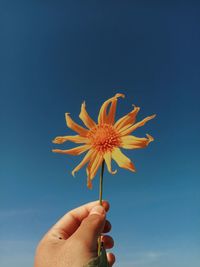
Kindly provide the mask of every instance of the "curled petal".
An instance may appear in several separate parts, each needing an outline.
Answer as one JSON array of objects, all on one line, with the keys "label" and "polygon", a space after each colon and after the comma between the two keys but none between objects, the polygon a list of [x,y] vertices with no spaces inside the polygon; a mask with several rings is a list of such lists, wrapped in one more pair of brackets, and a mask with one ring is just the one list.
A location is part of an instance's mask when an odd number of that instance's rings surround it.
[{"label": "curled petal", "polygon": [[87,143],[88,141],[88,139],[78,135],[74,136],[59,136],[55,138],[52,142],[56,144],[61,144],[67,141],[71,141],[75,143]]},{"label": "curled petal", "polygon": [[90,180],[89,177],[90,176],[89,173],[90,170],[92,165],[96,158],[98,154],[98,153],[95,149],[93,155],[90,159],[88,165],[86,169],[86,172],[89,180]]},{"label": "curled petal", "polygon": [[99,153],[95,153],[97,154],[93,156],[95,157],[92,157],[87,167],[87,171],[86,169],[89,179],[92,180],[94,178],[98,170],[98,169],[102,163],[103,159],[103,155]]},{"label": "curled petal", "polygon": [[94,152],[93,150],[89,150],[81,162],[73,169],[72,174],[74,176],[76,172],[80,170],[90,159],[92,155]]},{"label": "curled petal", "polygon": [[87,136],[88,132],[88,130],[79,125],[73,121],[69,115],[69,113],[65,113],[66,122],[68,127],[78,133],[80,136],[85,137]]},{"label": "curled petal", "polygon": [[155,118],[156,114],[155,114],[151,116],[149,116],[145,118],[141,121],[128,128],[124,130],[121,130],[120,132],[121,136],[129,135],[129,134],[138,128],[144,126],[146,123],[147,122],[152,119]]},{"label": "curled petal", "polygon": [[130,159],[126,156],[123,154],[119,148],[115,148],[112,152],[112,157],[116,162],[119,166],[119,167],[130,170],[130,171],[134,172],[136,171],[134,166]]},{"label": "curled petal", "polygon": [[116,94],[115,96],[109,99],[103,103],[99,112],[98,121],[99,124],[108,123],[108,120],[107,109],[110,103],[111,103],[117,99],[117,98],[122,97],[124,98],[125,97],[124,94]]},{"label": "curled petal", "polygon": [[55,153],[66,154],[75,155],[79,155],[83,153],[89,149],[91,147],[88,145],[81,145],[83,146],[79,146],[71,149],[65,150],[58,149],[54,149],[51,151]]},{"label": "curled petal", "polygon": [[90,189],[92,189],[92,182],[90,178],[88,176],[87,179],[87,187]]},{"label": "curled petal", "polygon": [[86,107],[85,100],[82,104],[81,109],[81,113],[79,115],[80,118],[83,122],[87,128],[92,129],[94,127],[96,127],[96,123],[93,120],[89,115],[86,110]]},{"label": "curled petal", "polygon": [[110,107],[109,112],[107,116],[107,122],[108,124],[112,124],[113,125],[115,120],[116,110],[117,102],[117,98],[113,100]]},{"label": "curled petal", "polygon": [[141,138],[133,136],[130,135],[121,137],[121,147],[127,149],[134,149],[147,147],[149,143],[153,141],[154,139],[151,135],[147,134],[146,133],[147,138]]},{"label": "curled petal", "polygon": [[126,115],[118,120],[115,124],[114,127],[118,130],[124,130],[126,129],[135,123],[136,117],[140,109],[140,108],[133,105],[134,107],[134,109]]},{"label": "curled petal", "polygon": [[108,171],[112,174],[116,174],[117,170],[113,171],[112,170],[111,165],[111,161],[112,157],[111,156],[112,152],[108,152],[104,154],[104,159],[107,166]]}]

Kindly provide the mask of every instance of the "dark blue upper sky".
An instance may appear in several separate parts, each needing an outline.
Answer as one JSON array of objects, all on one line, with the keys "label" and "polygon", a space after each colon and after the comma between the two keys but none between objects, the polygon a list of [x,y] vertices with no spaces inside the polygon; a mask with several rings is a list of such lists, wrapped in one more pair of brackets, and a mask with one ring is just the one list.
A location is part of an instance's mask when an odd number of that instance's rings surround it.
[{"label": "dark blue upper sky", "polygon": [[[124,93],[126,98],[119,101],[117,114],[118,118],[130,111],[132,103],[141,107],[139,119],[156,112],[157,117],[134,135],[142,136],[146,133],[152,134],[156,140],[145,150],[128,151],[127,155],[134,161],[137,169],[136,175],[120,168],[115,176],[105,173],[104,198],[111,202],[111,210],[108,215],[113,225],[112,234],[116,242],[115,251],[118,261],[116,266],[131,267],[198,267],[200,263],[198,255],[200,244],[199,226],[200,218],[199,200],[200,172],[199,168],[200,128],[199,122],[200,72],[200,1],[123,1],[39,0],[0,0],[0,103],[1,119],[0,220],[0,265],[4,267],[26,267],[32,264],[35,246],[41,237],[55,221],[67,211],[81,204],[98,198],[98,176],[96,177],[93,191],[86,189],[86,177],[84,169],[79,172],[76,178],[71,177],[71,171],[83,157],[65,156],[51,153],[51,149],[57,147],[50,142],[55,136],[73,134],[65,125],[64,112],[70,112],[74,120],[80,123],[79,116],[81,101],[86,100],[88,112],[95,120],[102,103],[117,92]],[[12,250],[12,257],[8,256]]]}]

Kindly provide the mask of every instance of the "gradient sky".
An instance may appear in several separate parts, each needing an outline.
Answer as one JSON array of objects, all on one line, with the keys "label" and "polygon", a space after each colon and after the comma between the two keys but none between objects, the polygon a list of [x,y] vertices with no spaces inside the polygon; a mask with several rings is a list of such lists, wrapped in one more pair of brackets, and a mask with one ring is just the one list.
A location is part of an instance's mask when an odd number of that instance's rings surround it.
[{"label": "gradient sky", "polygon": [[135,163],[137,170],[136,174],[120,169],[115,177],[105,172],[104,198],[110,200],[111,208],[107,218],[113,223],[112,235],[115,240],[116,267],[200,267],[199,251],[200,247],[200,211],[199,204],[200,170],[199,166],[200,132],[199,118],[200,114],[200,1],[135,1],[103,0],[99,1],[63,0],[0,0],[0,109],[1,113],[0,198],[0,266],[5,267],[23,267],[32,266],[35,247],[42,236],[57,219],[69,210],[82,204],[98,198],[98,175],[96,178],[92,192],[86,188],[86,176],[83,168],[74,179],[70,173],[82,157],[65,156],[51,153],[51,149],[57,147],[50,142],[55,136],[73,134],[65,125],[64,113],[69,111],[75,121],[80,122],[78,117],[82,101],[86,100],[88,112],[95,119],[102,103],[117,92],[125,93],[126,98],[119,101],[117,118],[131,111],[131,105],[135,104],[141,107],[139,119],[155,113],[158,115],[135,134],[142,137],[146,132],[152,134],[156,140],[146,149],[126,152]]}]

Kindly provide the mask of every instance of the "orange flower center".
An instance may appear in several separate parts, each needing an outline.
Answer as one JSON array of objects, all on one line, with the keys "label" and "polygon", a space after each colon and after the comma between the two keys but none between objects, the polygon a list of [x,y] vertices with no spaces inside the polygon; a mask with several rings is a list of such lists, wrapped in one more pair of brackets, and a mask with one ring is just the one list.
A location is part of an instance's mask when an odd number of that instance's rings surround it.
[{"label": "orange flower center", "polygon": [[90,130],[88,137],[90,140],[93,147],[94,148],[100,152],[104,153],[110,151],[112,151],[114,147],[116,147],[120,145],[120,138],[118,134],[112,125],[104,124],[100,125]]}]

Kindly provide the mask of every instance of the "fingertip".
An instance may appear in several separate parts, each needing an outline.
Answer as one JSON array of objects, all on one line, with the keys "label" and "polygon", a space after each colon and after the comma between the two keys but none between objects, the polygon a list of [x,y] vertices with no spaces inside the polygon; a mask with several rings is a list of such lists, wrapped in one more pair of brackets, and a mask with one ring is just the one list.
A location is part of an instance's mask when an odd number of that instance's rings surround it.
[{"label": "fingertip", "polygon": [[115,263],[116,259],[114,254],[112,253],[107,253],[107,258],[110,266],[111,266]]},{"label": "fingertip", "polygon": [[108,201],[104,200],[103,200],[102,204],[106,211],[107,213],[109,211],[110,205]]},{"label": "fingertip", "polygon": [[104,246],[106,249],[110,249],[113,248],[114,244],[114,241],[112,237],[108,235],[105,235],[101,237],[102,243],[103,241]]},{"label": "fingertip", "polygon": [[112,226],[110,222],[107,220],[106,219],[105,225],[103,231],[103,233],[107,233],[111,231]]}]

